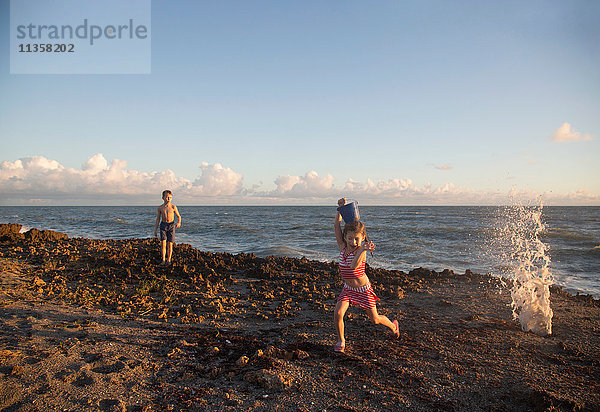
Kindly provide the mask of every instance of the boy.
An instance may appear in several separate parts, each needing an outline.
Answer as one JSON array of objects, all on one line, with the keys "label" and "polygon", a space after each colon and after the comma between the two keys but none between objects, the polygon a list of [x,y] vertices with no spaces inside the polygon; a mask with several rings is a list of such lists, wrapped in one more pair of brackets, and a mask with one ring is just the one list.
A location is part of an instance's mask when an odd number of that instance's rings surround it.
[{"label": "boy", "polygon": [[[171,261],[175,229],[181,227],[182,219],[175,205],[171,204],[172,194],[171,190],[165,190],[162,194],[163,204],[157,208],[157,214],[154,233],[154,236],[157,237],[157,230],[160,222],[160,230],[162,250],[162,261],[161,265],[169,265]],[[174,219],[176,215],[178,217],[178,221],[176,225]]]}]

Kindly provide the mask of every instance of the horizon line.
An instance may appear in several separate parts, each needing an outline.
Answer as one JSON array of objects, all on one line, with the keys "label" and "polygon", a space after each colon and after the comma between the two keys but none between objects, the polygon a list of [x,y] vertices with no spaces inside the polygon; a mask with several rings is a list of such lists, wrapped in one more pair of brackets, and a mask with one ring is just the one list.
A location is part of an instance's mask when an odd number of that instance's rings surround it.
[{"label": "horizon line", "polygon": [[[208,204],[200,205],[178,204],[177,207],[325,207],[338,208],[334,205],[312,204]],[[503,207],[516,206],[513,204],[499,204],[495,205],[477,204],[436,204],[432,205],[420,204],[398,205],[390,204],[367,204],[361,203],[360,207]],[[113,204],[93,205],[70,204],[52,205],[25,205],[22,204],[18,205],[0,205],[2,208],[11,207],[157,207],[157,204],[145,205],[125,204],[117,205]],[[600,205],[581,205],[559,204],[541,205],[544,207],[600,207]],[[537,204],[530,204],[525,206],[540,206]]]}]

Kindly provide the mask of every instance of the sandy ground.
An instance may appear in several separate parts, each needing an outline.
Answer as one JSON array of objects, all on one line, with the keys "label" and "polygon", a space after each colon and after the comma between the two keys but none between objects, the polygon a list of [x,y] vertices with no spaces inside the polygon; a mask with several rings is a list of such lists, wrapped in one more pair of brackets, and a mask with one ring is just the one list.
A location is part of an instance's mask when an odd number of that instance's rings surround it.
[{"label": "sandy ground", "polygon": [[0,411],[36,411],[279,410],[334,411],[351,410],[600,410],[600,304],[587,296],[573,296],[553,287],[553,335],[545,337],[523,332],[511,316],[509,292],[496,279],[471,273],[459,274],[418,269],[408,273],[370,268],[366,270],[380,299],[379,312],[400,321],[400,338],[394,341],[384,327],[370,324],[361,308],[351,308],[346,318],[347,353],[334,353],[333,307],[342,285],[335,264],[285,258],[259,258],[252,255],[209,254],[181,244],[176,247],[174,265],[165,268],[157,265],[158,242],[151,240],[104,241],[66,238],[43,232],[29,236],[4,234],[0,241]]}]

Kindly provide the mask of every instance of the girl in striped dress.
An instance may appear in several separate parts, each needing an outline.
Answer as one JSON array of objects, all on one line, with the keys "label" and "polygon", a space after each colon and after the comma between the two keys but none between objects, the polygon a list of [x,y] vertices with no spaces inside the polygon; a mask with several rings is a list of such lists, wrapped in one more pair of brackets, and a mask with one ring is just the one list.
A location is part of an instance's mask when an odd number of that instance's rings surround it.
[{"label": "girl in striped dress", "polygon": [[[340,250],[339,266],[344,285],[338,298],[334,316],[334,321],[338,340],[334,348],[335,352],[344,352],[345,348],[344,325],[344,316],[350,304],[357,305],[366,310],[367,315],[373,324],[381,324],[387,327],[392,331],[392,335],[397,338],[400,334],[397,319],[392,322],[385,316],[378,314],[376,307],[377,298],[365,273],[365,267],[367,251],[372,251],[376,248],[373,243],[366,240],[366,230],[361,221],[346,223],[342,231],[340,224],[343,219],[338,211],[334,223],[336,239]],[[343,198],[337,201],[339,206],[345,205],[347,199]]]}]

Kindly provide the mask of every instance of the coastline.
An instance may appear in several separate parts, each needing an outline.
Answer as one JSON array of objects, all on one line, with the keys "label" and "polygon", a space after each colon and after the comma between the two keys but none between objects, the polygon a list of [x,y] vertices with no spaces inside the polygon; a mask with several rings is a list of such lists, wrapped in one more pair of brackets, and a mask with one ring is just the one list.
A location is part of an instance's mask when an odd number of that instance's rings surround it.
[{"label": "coastline", "polygon": [[[370,236],[379,249],[368,263],[375,267],[407,271],[420,267],[438,270],[449,269],[462,274],[467,268],[477,273],[489,273],[501,277],[513,263],[506,260],[513,248],[506,242],[497,243],[499,229],[506,226],[507,218],[498,207],[396,207],[378,206],[362,208],[361,212],[368,226]],[[331,210],[326,207],[306,206],[289,215],[280,207],[260,207],[252,208],[236,207],[184,206],[183,212],[187,216],[185,226],[177,231],[177,241],[200,249],[214,252],[253,253],[262,257],[273,255],[328,261],[337,258],[330,225]],[[597,276],[600,271],[598,241],[600,233],[586,223],[600,212],[600,208],[577,208],[551,207],[544,209],[542,217],[547,229],[540,238],[548,247],[547,254],[551,259],[551,271],[556,283],[572,293],[590,294],[600,299],[600,287]],[[127,239],[153,237],[152,226],[156,211],[154,207],[55,207],[39,208],[32,206],[16,208],[0,208],[1,222],[23,223],[23,232],[32,227],[63,232],[71,237]],[[289,219],[289,225],[279,226],[282,215]],[[69,219],[61,219],[65,214],[69,215]]]},{"label": "coastline", "polygon": [[367,272],[380,301],[378,311],[400,321],[400,338],[392,341],[382,327],[370,325],[363,310],[350,308],[346,320],[347,354],[334,354],[331,348],[335,339],[332,321],[335,299],[342,285],[336,264],[300,259],[203,252],[183,243],[175,246],[173,266],[159,268],[159,242],[153,239],[101,240],[70,238],[57,232],[32,230],[22,235],[19,228],[2,225],[0,244],[2,334],[0,344],[0,409],[21,410],[85,409],[90,410],[235,410],[239,409],[352,410],[454,410],[599,409],[600,375],[600,302],[590,296],[574,296],[556,287],[552,287],[553,334],[546,338],[522,331],[509,310],[510,294],[498,278],[472,273],[437,272],[421,268],[406,272],[368,267]]}]

